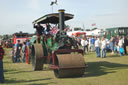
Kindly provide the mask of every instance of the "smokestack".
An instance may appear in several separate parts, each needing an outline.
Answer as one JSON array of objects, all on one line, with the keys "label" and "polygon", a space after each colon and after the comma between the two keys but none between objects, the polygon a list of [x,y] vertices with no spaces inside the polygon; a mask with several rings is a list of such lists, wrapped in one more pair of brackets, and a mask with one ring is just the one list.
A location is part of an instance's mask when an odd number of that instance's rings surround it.
[{"label": "smokestack", "polygon": [[60,9],[59,11],[58,9],[59,15],[59,23],[60,31],[63,31],[64,29],[64,24],[65,26],[64,21],[65,21],[64,12],[65,10],[64,9]]}]

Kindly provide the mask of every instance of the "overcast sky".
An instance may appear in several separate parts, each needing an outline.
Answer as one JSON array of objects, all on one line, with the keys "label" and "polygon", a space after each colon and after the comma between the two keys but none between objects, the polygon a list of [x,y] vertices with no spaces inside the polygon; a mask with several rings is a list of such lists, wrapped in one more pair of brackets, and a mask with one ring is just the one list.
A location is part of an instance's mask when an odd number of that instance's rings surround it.
[{"label": "overcast sky", "polygon": [[[118,27],[123,26],[128,26],[128,0],[58,0],[58,5],[54,5],[53,8],[53,12],[57,12],[59,11],[57,10],[62,8],[66,10],[65,12],[74,14],[74,19],[71,20],[65,23],[69,24],[72,27],[85,27],[85,29],[92,28],[93,28],[91,25],[96,22],[96,26],[94,27],[102,28]],[[0,34],[10,34],[21,31],[26,32],[33,33],[34,31],[33,27],[32,26],[32,21],[46,14],[48,14],[52,12],[52,7],[50,6],[51,0],[0,0]]]}]

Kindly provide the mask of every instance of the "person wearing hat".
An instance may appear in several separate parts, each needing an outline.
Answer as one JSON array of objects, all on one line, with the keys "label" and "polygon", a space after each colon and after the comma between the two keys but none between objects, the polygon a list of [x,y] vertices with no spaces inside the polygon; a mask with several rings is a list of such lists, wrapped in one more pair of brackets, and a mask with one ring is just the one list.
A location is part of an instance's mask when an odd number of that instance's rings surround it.
[{"label": "person wearing hat", "polygon": [[4,75],[3,66],[3,62],[4,50],[1,45],[0,43],[0,83],[4,83]]},{"label": "person wearing hat", "polygon": [[45,28],[39,24],[34,24],[34,28],[36,29],[37,40],[39,44],[40,40],[40,39],[43,34]]}]

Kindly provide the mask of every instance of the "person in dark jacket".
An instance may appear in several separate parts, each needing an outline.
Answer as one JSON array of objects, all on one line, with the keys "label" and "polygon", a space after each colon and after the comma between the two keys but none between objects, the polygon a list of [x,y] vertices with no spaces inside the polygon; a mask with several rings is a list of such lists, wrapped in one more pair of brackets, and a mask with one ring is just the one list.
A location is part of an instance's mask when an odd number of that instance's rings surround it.
[{"label": "person in dark jacket", "polygon": [[128,41],[126,37],[124,35],[124,41],[123,46],[125,55],[127,55],[126,45],[127,46],[128,45]]},{"label": "person in dark jacket", "polygon": [[37,36],[41,36],[44,30],[44,27],[39,24],[34,24],[34,28],[36,29],[36,34]]},{"label": "person in dark jacket", "polygon": [[15,62],[20,62],[20,52],[21,48],[20,45],[20,41],[19,39],[15,45]]},{"label": "person in dark jacket", "polygon": [[4,83],[4,75],[3,66],[3,62],[4,50],[0,44],[0,83]]},{"label": "person in dark jacket", "polygon": [[45,28],[39,24],[34,24],[34,28],[36,29],[37,40],[39,44],[40,43],[40,39],[43,34]]}]

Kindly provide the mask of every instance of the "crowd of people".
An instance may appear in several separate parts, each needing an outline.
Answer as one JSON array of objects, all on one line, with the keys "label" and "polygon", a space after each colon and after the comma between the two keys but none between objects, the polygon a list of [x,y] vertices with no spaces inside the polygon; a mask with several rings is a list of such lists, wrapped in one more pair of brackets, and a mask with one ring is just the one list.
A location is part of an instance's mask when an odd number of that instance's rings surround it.
[{"label": "crowd of people", "polygon": [[120,55],[121,56],[125,55],[123,54],[127,55],[127,51],[126,46],[128,45],[128,41],[127,37],[123,36],[122,38],[122,36],[118,36],[114,37],[112,35],[110,40],[106,39],[108,38],[102,37],[103,38],[96,37],[92,37],[84,38],[81,40],[81,44],[83,48],[83,53],[85,56],[86,51],[95,51],[97,55],[97,57],[105,58],[106,57],[106,53],[107,51],[111,51],[113,55],[115,52],[117,56],[118,52]]},{"label": "crowd of people", "polygon": [[[19,39],[12,49],[11,54],[12,59],[14,63],[18,62],[22,62],[20,61],[25,62],[27,58],[25,56],[30,54],[25,54],[29,52],[30,47],[30,41],[28,40],[22,43],[20,43],[20,41]],[[20,56],[21,58],[21,51],[22,53],[22,60],[21,60]],[[27,50],[28,52],[26,52]],[[21,45],[22,44],[22,47]]]}]

